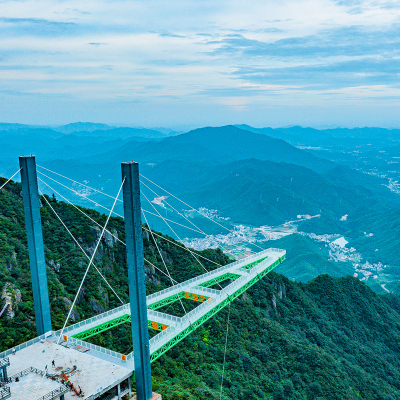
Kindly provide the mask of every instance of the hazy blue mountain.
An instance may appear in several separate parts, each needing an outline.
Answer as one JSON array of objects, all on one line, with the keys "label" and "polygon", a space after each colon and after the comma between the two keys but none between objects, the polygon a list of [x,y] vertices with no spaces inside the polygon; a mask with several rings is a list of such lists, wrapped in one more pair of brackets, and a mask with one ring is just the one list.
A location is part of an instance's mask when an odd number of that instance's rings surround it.
[{"label": "hazy blue mountain", "polygon": [[[184,134],[166,138],[162,140],[145,142],[138,146],[136,142],[126,142],[121,147],[108,151],[97,157],[88,157],[77,162],[95,163],[112,170],[114,164],[118,165],[124,160],[133,160],[153,166],[166,161],[176,161],[190,163],[201,163],[207,166],[212,164],[216,165],[225,164],[237,160],[253,158],[278,162],[288,162],[307,167],[316,171],[327,171],[335,167],[334,163],[318,158],[283,141],[274,139],[262,134],[257,134],[231,126],[197,129]],[[70,160],[71,166],[75,170],[74,164],[75,160]],[[89,176],[84,179],[90,180],[94,178]]]},{"label": "hazy blue mountain", "polygon": [[291,127],[273,129],[268,127],[264,128],[255,128],[248,125],[238,125],[238,127],[254,132],[265,134],[272,137],[282,139],[296,146],[313,146],[315,147],[326,146],[338,148],[358,148],[361,146],[369,146],[380,147],[383,143],[390,144],[400,143],[400,130],[396,129],[388,129],[375,127],[351,128],[317,129],[306,127],[295,126]]},{"label": "hazy blue mountain", "polygon": [[122,127],[109,126],[109,125],[84,122],[78,122],[54,128],[55,131],[67,134],[74,133],[79,133],[79,136],[101,137],[114,138],[123,138],[121,139],[131,138],[135,136],[146,138],[158,138],[165,137],[166,134],[153,129],[142,128]]},{"label": "hazy blue mountain", "polygon": [[71,123],[66,125],[58,126],[54,129],[57,131],[64,133],[85,132],[90,132],[102,130],[109,130],[114,128],[114,127],[104,124],[99,123],[83,122],[74,122],[76,123]]},{"label": "hazy blue mountain", "polygon": [[[80,162],[81,158],[92,156],[112,150],[120,147],[126,142],[130,141],[129,147],[133,148],[135,144],[155,139],[165,135],[155,131],[144,129],[122,128],[111,128],[107,130],[81,131],[74,131],[74,133],[65,133],[46,127],[41,127],[12,124],[0,124],[0,147],[2,150],[0,153],[0,172],[6,176],[15,172],[18,166],[18,157],[22,155],[31,154],[36,155],[38,163],[42,163],[49,160],[66,159],[76,159]],[[93,124],[95,128],[98,124]]]},{"label": "hazy blue mountain", "polygon": [[78,132],[81,135],[89,136],[93,138],[99,138],[104,137],[110,139],[110,138],[133,139],[136,137],[140,137],[148,140],[165,138],[166,136],[165,134],[152,129],[140,128],[120,127],[117,127],[106,130],[82,131]]},{"label": "hazy blue mountain", "polygon": [[150,141],[137,145],[136,141],[126,143],[122,146],[104,153],[99,163],[99,158],[88,157],[83,160],[88,163],[115,164],[119,164],[124,161],[129,160],[133,160],[147,164],[157,164],[166,160],[175,160],[184,162],[192,161],[216,164],[221,163],[218,151],[213,151],[203,146],[196,143],[176,143],[171,141],[172,137],[158,141]]},{"label": "hazy blue mountain", "polygon": [[191,131],[185,134],[179,135],[172,138],[164,139],[173,143],[194,143],[204,146],[213,151],[217,151],[221,158],[221,163],[227,163],[231,161],[252,158],[263,160],[268,160],[278,162],[286,162],[304,166],[316,171],[326,171],[334,167],[336,164],[317,158],[302,150],[295,148],[283,140],[278,140],[266,135],[247,131],[230,125],[216,128],[212,127],[202,128]]},{"label": "hazy blue mountain", "polygon": [[[318,173],[307,168],[292,164],[252,159],[235,161],[227,164],[218,164],[218,155],[193,142],[173,144],[169,139],[157,142],[129,142],[122,147],[100,155],[84,158],[80,161],[76,160],[45,162],[44,166],[67,175],[78,181],[88,180],[90,185],[112,193],[117,190],[120,180],[120,164],[117,159],[127,160],[132,159],[140,161],[142,174],[163,186],[196,207],[205,207],[219,210],[222,216],[229,217],[235,222],[257,225],[277,225],[296,218],[297,214],[322,214],[321,219],[312,221],[312,227],[315,231],[324,230],[320,233],[340,233],[347,229],[339,220],[344,214],[354,214],[372,211],[387,210],[394,206],[400,206],[400,198],[380,183],[379,178],[362,173],[343,166],[338,166],[324,173]],[[156,196],[143,186],[144,192],[152,198]],[[168,160],[161,161],[167,157],[175,157],[183,161]],[[192,162],[200,157],[204,157],[202,162]],[[165,195],[161,191],[157,189],[158,194]]]},{"label": "hazy blue mountain", "polygon": [[[120,162],[128,160],[133,160],[141,162],[141,171],[163,185],[173,182],[163,170],[163,163],[176,163],[174,168],[168,168],[175,180],[174,188],[178,189],[179,193],[187,192],[189,187],[198,190],[201,185],[205,186],[206,180],[199,180],[202,170],[228,163],[244,157],[256,157],[280,162],[284,161],[307,166],[318,171],[327,171],[335,167],[334,163],[320,159],[283,141],[270,138],[265,135],[252,133],[232,126],[198,129],[184,134],[155,141],[140,142],[136,141],[126,141],[122,146],[100,153],[83,157],[72,158],[61,162],[55,159],[40,163],[46,167],[68,176],[80,182],[87,181],[90,186],[100,188],[107,192],[112,193],[117,189],[121,179],[120,172]],[[293,198],[293,194],[288,192],[282,195],[282,199],[287,198],[289,203],[303,203],[303,199]],[[282,220],[298,207],[294,205],[290,210],[276,217],[273,221]],[[178,188],[181,179],[180,174],[185,177],[187,185]],[[314,206],[309,208],[316,212],[320,208],[313,201]],[[225,168],[216,167],[216,176],[220,176],[218,171],[225,171]],[[188,165],[194,166],[193,170],[188,171]],[[240,207],[239,202],[235,198],[235,204]],[[258,215],[256,210],[251,214]],[[159,171],[160,175],[156,175],[155,171]],[[83,199],[75,199],[78,203]],[[192,180],[194,185],[189,185]]]},{"label": "hazy blue mountain", "polygon": [[[222,164],[241,159],[254,158],[279,162],[290,162],[310,168],[316,171],[326,171],[334,167],[334,163],[318,158],[283,141],[230,126],[215,128],[203,128],[160,140],[165,134],[153,130],[134,128],[116,128],[96,124],[76,123],[67,126],[64,130],[60,127],[56,129],[12,125],[12,129],[1,131],[0,146],[11,146],[15,149],[0,157],[0,162],[6,162],[23,154],[35,154],[41,160],[70,159],[72,168],[74,163],[73,159],[77,159],[78,163],[94,163],[106,166],[126,160],[134,159],[143,163],[154,164],[169,160],[218,164]],[[137,142],[152,139],[159,139],[144,143],[138,148]],[[75,134],[65,134],[71,130]],[[89,158],[94,155],[99,155],[99,157]],[[117,139],[126,141],[118,143]],[[87,158],[81,160],[84,154]],[[89,181],[93,177],[86,177]]]}]

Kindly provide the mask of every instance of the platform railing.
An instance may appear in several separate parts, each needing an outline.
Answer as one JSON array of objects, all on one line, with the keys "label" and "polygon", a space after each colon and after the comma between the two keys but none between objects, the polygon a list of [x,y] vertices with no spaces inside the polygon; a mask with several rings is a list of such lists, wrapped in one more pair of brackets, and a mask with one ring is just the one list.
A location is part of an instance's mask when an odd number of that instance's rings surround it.
[{"label": "platform railing", "polygon": [[[107,316],[114,315],[120,312],[123,312],[130,313],[130,303],[123,305],[116,308],[90,318],[64,328],[63,333],[67,333],[80,327],[88,325],[102,319],[106,318]],[[59,330],[55,332],[55,336],[59,336],[61,332],[61,330]]]},{"label": "platform railing", "polygon": [[95,345],[85,341],[82,341],[78,339],[72,337],[68,337],[68,343],[70,343],[84,347],[88,348],[90,350],[96,351],[103,354],[120,359],[121,361],[121,353],[116,352],[105,348],[100,346]]},{"label": "platform railing", "polygon": [[[48,400],[53,399],[62,395],[71,390],[69,387],[62,383],[62,381],[58,379],[55,380],[61,385],[59,387],[39,398],[36,400]],[[46,372],[38,369],[34,367],[29,367],[7,378],[7,382],[10,383],[32,372],[41,376],[45,376]],[[9,386],[0,387],[0,400],[6,399],[11,396],[11,390]]]},{"label": "platform railing", "polygon": [[43,376],[46,374],[45,372],[34,367],[29,367],[9,377],[8,378],[9,382],[14,381],[17,379],[15,378],[20,378],[32,372],[33,372],[39,375]]},{"label": "platform railing", "polygon": [[192,290],[196,291],[200,293],[206,293],[211,296],[217,296],[220,294],[220,290],[216,289],[213,289],[201,286],[192,286],[191,289]]},{"label": "platform railing", "polygon": [[0,389],[0,400],[4,400],[10,398],[11,396],[11,392],[10,387],[6,386],[1,388]]},{"label": "platform railing", "polygon": [[[246,265],[268,254],[277,252],[280,253],[285,251],[280,249],[269,248],[246,258],[246,259],[239,260],[216,269],[202,275],[160,291],[156,293],[149,295],[146,298],[148,304],[152,300],[161,297],[166,294],[171,295],[171,289],[175,290],[198,286],[197,283],[201,282],[212,276],[217,275],[226,270]],[[107,319],[107,317],[113,316],[120,313],[125,313],[130,314],[130,305],[129,303],[114,309],[69,326],[64,329],[63,333],[67,334],[84,326],[86,327],[96,323],[96,321]],[[210,288],[198,287],[204,293],[208,293],[212,296],[217,296],[220,294],[220,290],[216,290]],[[61,330],[54,333],[59,337]]]},{"label": "platform railing", "polygon": [[0,361],[0,368],[6,367],[10,365],[9,358],[7,357],[3,357],[5,358],[1,358]]},{"label": "platform railing", "polygon": [[70,389],[69,387],[63,384],[60,384],[62,385],[58,388],[52,391],[37,399],[38,400],[51,400],[57,397],[59,397],[71,390]]},{"label": "platform railing", "polygon": [[148,310],[147,313],[149,319],[152,320],[154,319],[155,321],[160,320],[164,320],[169,321],[173,323],[180,323],[181,319],[180,317],[172,316],[174,315],[167,314],[160,312],[152,310]]},{"label": "platform railing", "polygon": [[13,354],[14,350],[17,352],[34,344],[46,339],[49,336],[46,334],[40,336],[23,343],[5,351],[1,353],[0,354],[0,358],[3,358],[8,356],[9,355]]}]

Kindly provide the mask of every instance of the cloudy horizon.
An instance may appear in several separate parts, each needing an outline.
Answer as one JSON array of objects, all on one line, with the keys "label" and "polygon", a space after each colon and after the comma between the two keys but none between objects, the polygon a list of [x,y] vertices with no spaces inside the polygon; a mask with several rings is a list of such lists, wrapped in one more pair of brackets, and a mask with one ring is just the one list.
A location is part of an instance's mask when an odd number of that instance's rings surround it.
[{"label": "cloudy horizon", "polygon": [[255,126],[277,126],[298,125],[318,127],[337,126],[367,126],[400,127],[399,107],[399,40],[400,36],[399,1],[302,1],[254,1],[249,4],[236,1],[139,1],[87,2],[46,0],[1,1],[0,26],[0,60],[1,104],[0,121],[30,124],[64,124],[77,121],[88,121],[112,124],[150,127],[161,126],[173,128],[246,123]]}]

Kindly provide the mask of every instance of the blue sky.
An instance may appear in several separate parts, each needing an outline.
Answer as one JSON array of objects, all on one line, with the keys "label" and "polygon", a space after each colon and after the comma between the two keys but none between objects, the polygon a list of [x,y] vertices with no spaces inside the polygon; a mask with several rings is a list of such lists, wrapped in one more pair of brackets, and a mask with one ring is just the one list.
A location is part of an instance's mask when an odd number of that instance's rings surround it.
[{"label": "blue sky", "polygon": [[243,123],[258,126],[284,126],[296,124],[316,127],[331,126],[369,126],[400,127],[400,1],[264,0],[257,1],[216,0],[76,1],[48,0],[0,1],[0,121],[39,124],[60,124],[78,121],[89,121],[125,125],[153,127],[160,126],[176,128]]}]

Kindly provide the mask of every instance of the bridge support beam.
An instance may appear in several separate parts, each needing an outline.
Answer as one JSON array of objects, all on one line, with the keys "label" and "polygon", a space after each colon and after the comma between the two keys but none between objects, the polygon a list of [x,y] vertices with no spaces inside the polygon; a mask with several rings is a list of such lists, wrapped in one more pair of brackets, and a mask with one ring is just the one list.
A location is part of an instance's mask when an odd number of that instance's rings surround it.
[{"label": "bridge support beam", "polygon": [[34,155],[25,157],[20,157],[19,160],[21,171],[21,178],[24,208],[28,245],[30,266],[33,294],[37,332],[38,336],[43,334],[52,330],[48,289],[43,239],[40,211],[40,204],[35,159]]},{"label": "bridge support beam", "polygon": [[123,190],[124,217],[125,227],[127,259],[129,286],[129,293],[131,313],[131,320],[133,344],[137,398],[139,400],[149,400],[153,397],[152,388],[150,358],[149,337],[147,315],[145,277],[143,247],[141,213],[139,175],[139,167],[138,163],[132,162],[130,163],[122,163],[121,167],[122,171],[122,179],[125,179]]}]

